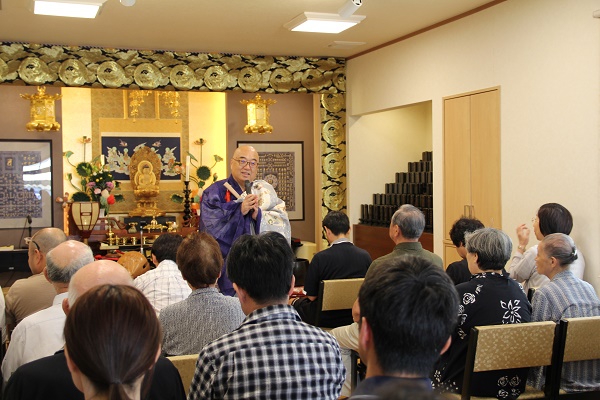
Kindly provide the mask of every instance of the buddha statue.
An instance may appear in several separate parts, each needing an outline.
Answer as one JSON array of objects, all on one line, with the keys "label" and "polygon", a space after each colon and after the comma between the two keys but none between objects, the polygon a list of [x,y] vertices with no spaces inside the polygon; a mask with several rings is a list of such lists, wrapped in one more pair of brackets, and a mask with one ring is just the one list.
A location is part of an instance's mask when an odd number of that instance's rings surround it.
[{"label": "buddha statue", "polygon": [[142,146],[131,156],[131,160],[129,166],[130,177],[136,202],[136,207],[133,211],[129,213],[129,216],[161,216],[165,213],[157,208],[158,197],[160,192],[159,184],[161,169],[161,161],[159,155],[147,146]]}]

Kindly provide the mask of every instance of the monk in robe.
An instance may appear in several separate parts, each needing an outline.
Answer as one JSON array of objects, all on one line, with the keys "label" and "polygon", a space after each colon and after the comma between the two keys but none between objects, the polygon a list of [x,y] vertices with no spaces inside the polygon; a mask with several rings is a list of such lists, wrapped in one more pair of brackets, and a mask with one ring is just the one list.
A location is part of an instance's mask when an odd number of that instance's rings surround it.
[{"label": "monk in robe", "polygon": [[[228,179],[215,182],[203,192],[200,206],[201,210],[199,230],[208,232],[218,241],[225,262],[218,285],[222,293],[231,296],[235,294],[233,286],[226,273],[226,259],[232,244],[240,236],[246,234],[257,234],[264,231],[275,231],[282,234],[290,243],[291,239],[291,229],[284,201],[278,198],[273,186],[264,180],[256,180],[259,158],[257,151],[251,146],[241,146],[235,150],[230,164],[231,174]],[[246,181],[251,183],[250,193],[246,193]]]}]

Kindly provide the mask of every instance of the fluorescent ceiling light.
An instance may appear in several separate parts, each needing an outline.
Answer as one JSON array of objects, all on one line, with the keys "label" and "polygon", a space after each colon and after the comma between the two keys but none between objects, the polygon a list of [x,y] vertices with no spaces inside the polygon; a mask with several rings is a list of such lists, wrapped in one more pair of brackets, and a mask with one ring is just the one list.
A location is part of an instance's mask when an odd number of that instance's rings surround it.
[{"label": "fluorescent ceiling light", "polygon": [[283,25],[284,27],[292,31],[326,33],[339,33],[361,22],[367,16],[355,15],[345,18],[344,18],[337,14],[327,13],[305,12]]},{"label": "fluorescent ceiling light", "polygon": [[34,0],[34,14],[56,16],[83,18],[95,18],[103,4],[106,0],[56,0],[52,1],[48,0]]}]

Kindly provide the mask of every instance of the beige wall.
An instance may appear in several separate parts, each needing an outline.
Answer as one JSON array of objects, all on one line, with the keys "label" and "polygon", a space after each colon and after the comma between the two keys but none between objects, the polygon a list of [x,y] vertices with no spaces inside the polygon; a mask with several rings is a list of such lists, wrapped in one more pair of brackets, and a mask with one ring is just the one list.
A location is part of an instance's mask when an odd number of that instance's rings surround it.
[{"label": "beige wall", "polygon": [[[600,20],[592,18],[592,12],[600,7],[599,0],[564,1],[560,0],[509,0],[479,13],[347,62],[348,113],[354,123],[349,124],[349,160],[363,157],[364,148],[353,144],[353,139],[370,133],[358,121],[358,116],[425,101],[432,101],[432,126],[434,159],[435,209],[435,252],[442,256],[443,224],[442,117],[442,97],[494,86],[501,86],[502,227],[516,241],[515,227],[521,222],[529,225],[539,206],[547,202],[560,202],[573,213],[575,224],[572,235],[587,260],[585,278],[600,292],[600,230],[599,184],[600,68]],[[383,183],[390,179],[378,173],[380,166],[376,163],[369,178],[350,175],[349,204],[360,204],[360,188],[375,177]]]}]

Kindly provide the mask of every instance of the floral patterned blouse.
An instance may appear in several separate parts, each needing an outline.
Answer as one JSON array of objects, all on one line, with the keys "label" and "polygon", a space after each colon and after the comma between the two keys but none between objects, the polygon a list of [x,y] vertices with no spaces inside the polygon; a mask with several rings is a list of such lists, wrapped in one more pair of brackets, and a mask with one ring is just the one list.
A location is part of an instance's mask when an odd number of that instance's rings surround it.
[{"label": "floral patterned blouse", "polygon": [[[435,388],[442,391],[461,392],[469,338],[471,329],[476,326],[522,323],[531,321],[531,306],[520,284],[510,278],[508,274],[484,272],[472,276],[471,280],[456,286],[460,300],[458,320],[458,324],[452,336],[452,343],[448,351],[441,356],[434,368],[432,379]],[[472,395],[477,396],[495,397],[499,399],[515,399],[525,390],[528,368],[522,369],[483,372],[477,373],[472,381]]]}]

